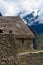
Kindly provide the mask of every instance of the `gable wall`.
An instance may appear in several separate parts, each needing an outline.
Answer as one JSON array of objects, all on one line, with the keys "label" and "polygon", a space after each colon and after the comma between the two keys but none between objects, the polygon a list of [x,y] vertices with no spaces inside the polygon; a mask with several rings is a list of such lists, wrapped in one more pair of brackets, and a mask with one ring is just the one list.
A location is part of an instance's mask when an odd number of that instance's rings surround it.
[{"label": "gable wall", "polygon": [[32,49],[33,47],[33,40],[31,39],[16,39],[17,44],[16,42],[16,44],[18,48],[18,50],[22,49],[29,50],[27,49]]}]

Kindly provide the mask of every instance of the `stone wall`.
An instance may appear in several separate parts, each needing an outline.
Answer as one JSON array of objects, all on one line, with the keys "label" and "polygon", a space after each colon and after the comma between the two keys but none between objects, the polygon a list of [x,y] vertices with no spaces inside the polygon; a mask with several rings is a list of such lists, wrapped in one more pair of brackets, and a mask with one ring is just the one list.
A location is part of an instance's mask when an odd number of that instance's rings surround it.
[{"label": "stone wall", "polygon": [[32,40],[27,39],[29,40],[26,39],[22,40],[23,39],[16,39],[14,35],[15,34],[8,34],[0,33],[0,65],[14,65],[14,63],[17,59],[15,58],[18,56],[16,56],[19,50],[20,49],[24,48],[26,50],[30,48],[31,48]]},{"label": "stone wall", "polygon": [[20,55],[17,57],[18,61],[17,59],[18,65],[43,65],[43,52],[39,52],[41,53],[29,53],[21,55]]},{"label": "stone wall", "polygon": [[[30,41],[24,40],[24,44],[23,42],[22,44],[23,41],[21,40],[19,40],[17,41],[14,35],[15,34],[0,34],[0,65],[43,65],[43,52],[37,53],[28,53],[26,52],[22,55],[23,54],[19,55],[18,54],[18,50],[19,46],[21,48],[25,47],[23,48],[26,48],[30,46],[31,48],[31,42],[33,41],[29,40]],[[27,45],[27,43],[28,43],[28,44]],[[25,55],[25,53],[26,53],[26,54]]]},{"label": "stone wall", "polygon": [[16,39],[16,44],[18,48],[19,49],[23,49],[24,48],[26,50],[34,48],[33,47],[33,40],[31,39]]},{"label": "stone wall", "polygon": [[14,60],[15,62],[17,50],[16,43],[15,39],[14,34],[0,34],[0,65],[14,65]]}]

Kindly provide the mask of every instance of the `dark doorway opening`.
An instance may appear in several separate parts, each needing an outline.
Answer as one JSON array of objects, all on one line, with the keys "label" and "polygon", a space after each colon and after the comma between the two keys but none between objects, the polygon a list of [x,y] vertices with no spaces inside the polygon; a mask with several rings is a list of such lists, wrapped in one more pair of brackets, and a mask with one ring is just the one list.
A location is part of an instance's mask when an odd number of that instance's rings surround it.
[{"label": "dark doorway opening", "polygon": [[33,40],[33,49],[37,49],[36,39],[34,37]]},{"label": "dark doorway opening", "polygon": [[0,29],[0,33],[3,33],[3,31],[4,30]]},{"label": "dark doorway opening", "polygon": [[43,46],[42,49],[43,51]]},{"label": "dark doorway opening", "polygon": [[22,39],[22,45],[24,43],[24,39]]}]

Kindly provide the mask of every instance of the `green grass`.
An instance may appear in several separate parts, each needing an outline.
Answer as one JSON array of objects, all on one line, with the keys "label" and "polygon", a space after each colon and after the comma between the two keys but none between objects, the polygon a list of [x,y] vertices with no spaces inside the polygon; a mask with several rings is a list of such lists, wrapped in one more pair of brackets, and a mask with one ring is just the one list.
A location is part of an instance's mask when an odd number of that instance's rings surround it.
[{"label": "green grass", "polygon": [[19,53],[28,52],[37,52],[39,50],[33,49],[29,49],[27,50],[23,48],[21,49],[19,49]]}]

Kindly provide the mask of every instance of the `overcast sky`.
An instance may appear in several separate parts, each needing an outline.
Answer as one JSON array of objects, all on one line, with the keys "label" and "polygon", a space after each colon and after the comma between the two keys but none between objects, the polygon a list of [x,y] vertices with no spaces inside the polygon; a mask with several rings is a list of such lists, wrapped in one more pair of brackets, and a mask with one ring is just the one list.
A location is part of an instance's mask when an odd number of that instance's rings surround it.
[{"label": "overcast sky", "polygon": [[21,12],[25,11],[25,13],[31,13],[34,9],[35,13],[36,16],[37,10],[41,9],[40,10],[39,16],[40,15],[43,19],[43,0],[0,0],[0,11],[3,15],[4,16],[13,16],[17,15],[21,10]]}]

